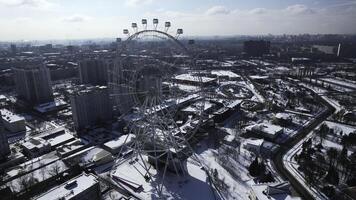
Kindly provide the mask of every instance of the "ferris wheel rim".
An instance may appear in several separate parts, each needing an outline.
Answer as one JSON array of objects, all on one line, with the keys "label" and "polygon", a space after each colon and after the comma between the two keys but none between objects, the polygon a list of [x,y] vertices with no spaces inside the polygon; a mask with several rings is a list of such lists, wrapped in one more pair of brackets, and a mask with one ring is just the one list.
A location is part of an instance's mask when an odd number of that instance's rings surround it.
[{"label": "ferris wheel rim", "polygon": [[155,33],[163,35],[170,39],[179,46],[183,49],[187,56],[191,57],[189,50],[187,49],[185,45],[176,38],[170,34],[166,32],[160,30],[154,29],[148,29],[144,30],[140,30],[129,36],[124,42],[125,45],[130,42],[134,40],[139,36],[148,33]]}]

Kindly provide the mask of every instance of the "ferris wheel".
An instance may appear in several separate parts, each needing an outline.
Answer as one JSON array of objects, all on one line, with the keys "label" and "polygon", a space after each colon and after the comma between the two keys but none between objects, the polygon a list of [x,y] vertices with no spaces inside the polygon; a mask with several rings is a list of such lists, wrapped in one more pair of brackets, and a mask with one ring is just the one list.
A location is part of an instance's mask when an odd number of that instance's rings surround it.
[{"label": "ferris wheel", "polygon": [[[132,23],[132,30],[124,29],[123,33],[128,38],[121,43],[117,51],[117,56],[109,75],[109,85],[112,91],[111,95],[121,115],[120,119],[124,120],[127,124],[125,144],[133,134],[135,139],[124,149],[130,149],[132,153],[130,158],[134,161],[141,162],[145,172],[139,172],[149,181],[160,181],[155,183],[158,196],[162,193],[164,179],[167,173],[172,172],[180,176],[185,175],[186,171],[183,161],[195,154],[191,147],[194,136],[206,120],[204,113],[204,106],[205,102],[201,75],[194,58],[184,44],[178,40],[184,29],[177,29],[174,34],[170,34],[171,22],[165,22],[163,27],[159,27],[159,19],[153,19],[151,28],[148,24],[146,19],[142,19],[142,26]],[[181,89],[180,80],[176,77],[184,77],[194,84],[195,90],[188,92]],[[159,173],[159,179],[153,177],[150,170],[153,166]],[[117,165],[125,161],[120,151],[116,160]],[[180,109],[190,106],[190,111],[188,115],[182,114]]]}]

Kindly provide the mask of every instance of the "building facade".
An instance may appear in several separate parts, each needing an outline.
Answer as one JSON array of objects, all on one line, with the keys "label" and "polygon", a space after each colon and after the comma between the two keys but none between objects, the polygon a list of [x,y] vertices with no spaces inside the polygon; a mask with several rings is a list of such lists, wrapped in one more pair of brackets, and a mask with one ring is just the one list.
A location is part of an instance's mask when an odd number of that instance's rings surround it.
[{"label": "building facade", "polygon": [[27,130],[26,129],[25,118],[14,113],[6,109],[1,109],[0,111],[4,128],[8,130],[9,132],[14,133],[15,133]]},{"label": "building facade", "polygon": [[245,52],[247,56],[258,57],[259,57],[265,54],[269,54],[270,52],[270,45],[271,45],[269,41],[260,40],[258,41],[254,41],[250,40],[252,41],[245,41],[244,44],[244,52]]},{"label": "building facade", "polygon": [[0,161],[6,159],[6,157],[10,154],[10,150],[7,136],[4,130],[3,124],[1,119],[0,121]]},{"label": "building facade", "polygon": [[80,62],[79,67],[79,73],[80,81],[82,84],[101,85],[107,85],[108,79],[108,71],[106,62],[103,60],[93,59],[89,59],[91,60],[85,60]]},{"label": "building facade", "polygon": [[85,128],[103,123],[112,119],[112,105],[110,100],[109,91],[106,86],[93,86],[91,87],[87,87],[84,89],[80,89],[74,93],[71,97],[71,104],[74,123],[76,130],[80,130]]},{"label": "building facade", "polygon": [[29,103],[34,105],[44,103],[50,102],[54,100],[53,93],[51,85],[51,81],[49,69],[42,64],[38,64],[40,65],[34,66],[18,67],[14,68],[14,79],[16,86],[16,91],[18,95]]}]

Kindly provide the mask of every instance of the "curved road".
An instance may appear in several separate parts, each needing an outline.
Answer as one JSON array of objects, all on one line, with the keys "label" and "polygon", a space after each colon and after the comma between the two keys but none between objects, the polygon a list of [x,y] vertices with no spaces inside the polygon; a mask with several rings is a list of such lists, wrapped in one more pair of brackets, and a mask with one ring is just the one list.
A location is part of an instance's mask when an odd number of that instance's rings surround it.
[{"label": "curved road", "polygon": [[304,199],[314,199],[313,195],[305,188],[306,186],[299,183],[299,182],[285,167],[283,161],[283,156],[292,148],[299,142],[303,139],[322,122],[327,119],[330,115],[334,113],[335,109],[331,105],[318,95],[312,91],[315,95],[318,101],[322,103],[327,108],[310,123],[306,126],[301,129],[297,136],[289,140],[273,155],[272,159],[275,167],[279,174],[281,174],[284,179],[287,179],[299,195]]}]

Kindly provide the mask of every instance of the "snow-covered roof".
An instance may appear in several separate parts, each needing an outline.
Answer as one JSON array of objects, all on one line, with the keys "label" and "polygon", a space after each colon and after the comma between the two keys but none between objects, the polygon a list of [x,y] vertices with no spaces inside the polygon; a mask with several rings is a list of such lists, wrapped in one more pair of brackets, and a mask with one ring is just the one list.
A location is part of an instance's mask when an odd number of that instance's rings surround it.
[{"label": "snow-covered roof", "polygon": [[[199,78],[198,76],[194,76],[190,74],[181,74],[179,75],[178,75],[174,78],[177,80],[189,81],[196,82],[200,82]],[[200,77],[202,82],[205,83],[210,82],[215,80],[215,78],[204,77]]]},{"label": "snow-covered roof", "polygon": [[284,182],[282,183],[271,183],[252,185],[251,187],[254,194],[258,200],[297,200],[302,199],[298,197],[294,197],[290,196],[289,186],[289,182]]},{"label": "snow-covered roof", "polygon": [[47,141],[52,145],[50,146],[55,146],[64,142],[69,141],[74,139],[74,136],[68,133],[64,133],[62,134],[57,136],[49,139]]},{"label": "snow-covered roof", "polygon": [[20,121],[24,121],[25,119],[25,118],[14,113],[6,109],[2,109],[0,110],[3,120],[4,120],[8,123],[15,123]]},{"label": "snow-covered roof", "polygon": [[209,102],[210,101],[206,101],[204,102],[200,101],[196,103],[194,103],[194,104],[187,107],[182,110],[182,111],[187,112],[195,112],[200,110],[202,106],[203,103],[204,105],[204,109],[202,110],[207,110],[213,107],[215,105]]},{"label": "snow-covered roof", "polygon": [[283,129],[282,127],[268,123],[262,123],[254,125],[253,125],[246,127],[246,130],[260,131],[269,135],[271,135],[273,136],[281,132]]},{"label": "snow-covered roof", "polygon": [[23,146],[23,147],[29,150],[31,150],[35,148],[36,148],[40,149],[50,145],[51,144],[47,141],[41,138],[34,137],[29,139],[21,145]]},{"label": "snow-covered roof", "polygon": [[[79,176],[55,188],[54,188],[36,199],[39,200],[50,200],[62,198],[63,200],[68,199],[70,199],[76,196],[89,188],[90,188],[96,184],[98,184],[98,181],[96,177],[90,174],[83,174]],[[72,184],[69,188],[67,185],[69,183],[74,183],[76,184]]]},{"label": "snow-covered roof", "polygon": [[241,76],[231,71],[225,70],[213,70],[215,71],[211,71],[211,75],[212,74],[219,76],[227,76],[231,78],[236,78],[241,77]]},{"label": "snow-covered roof", "polygon": [[133,134],[129,134],[127,135],[123,135],[116,139],[105,143],[104,146],[105,146],[111,149],[116,149],[121,147],[122,145],[131,143],[132,141],[135,137],[135,135]]},{"label": "snow-covered roof", "polygon": [[292,115],[287,113],[278,113],[274,116],[278,119],[286,119],[284,120],[290,119],[291,116],[292,118]]},{"label": "snow-covered roof", "polygon": [[263,139],[249,138],[245,140],[244,139],[243,144],[247,145],[249,144],[255,146],[262,146],[262,145],[264,141]]}]

